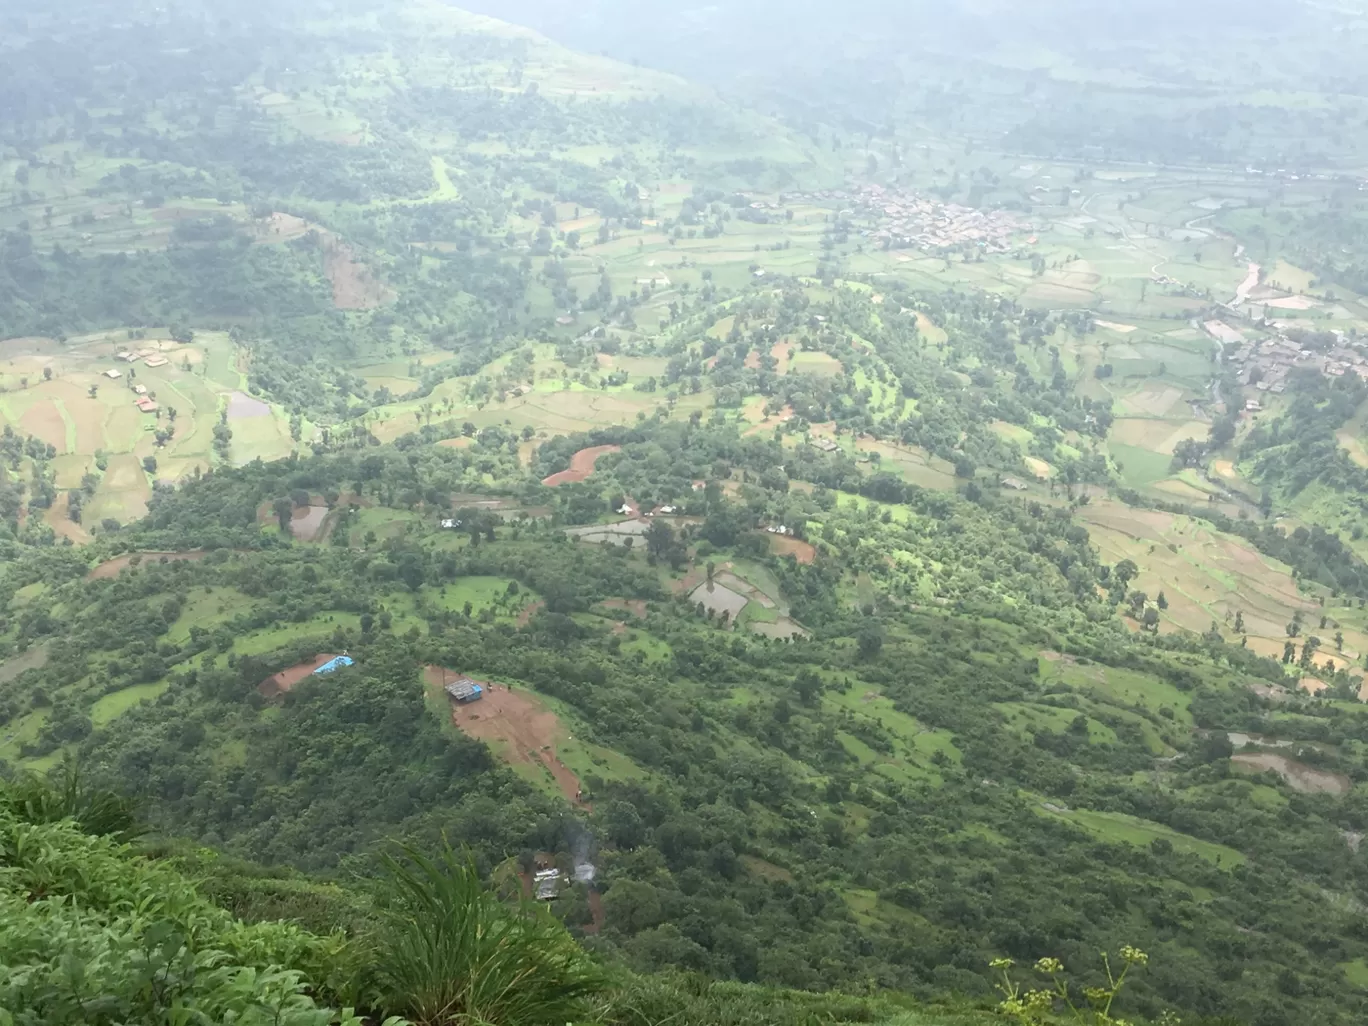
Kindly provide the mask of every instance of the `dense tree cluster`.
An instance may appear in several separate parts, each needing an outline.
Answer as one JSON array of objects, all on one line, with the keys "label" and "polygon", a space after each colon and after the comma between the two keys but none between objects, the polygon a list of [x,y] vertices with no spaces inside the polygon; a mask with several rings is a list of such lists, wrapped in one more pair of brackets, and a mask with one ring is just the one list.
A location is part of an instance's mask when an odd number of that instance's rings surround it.
[{"label": "dense tree cluster", "polygon": [[[677,968],[800,988],[852,988],[869,979],[899,989],[987,994],[982,968],[991,956],[1056,953],[1079,965],[1121,933],[1162,955],[1133,997],[1142,1013],[1173,1003],[1192,1012],[1289,1023],[1310,1006],[1324,1022],[1355,1013],[1335,963],[1359,957],[1359,943],[1317,889],[1358,894],[1355,861],[1331,855],[1342,829],[1360,829],[1360,805],[1285,793],[1271,807],[1179,713],[1186,700],[1196,727],[1302,737],[1325,768],[1367,778],[1368,719],[1323,711],[1293,716],[1242,688],[1250,673],[1281,675],[1241,649],[1179,634],[1132,639],[1097,595],[1122,568],[1104,567],[1066,511],[923,491],[817,451],[785,449],[781,474],[774,440],[740,435],[734,426],[647,421],[635,428],[548,445],[528,482],[505,448],[382,447],[217,472],[161,497],[148,521],[115,537],[135,548],[213,547],[202,560],[143,559],[115,578],[85,579],[81,562],[65,573],[27,553],[4,576],[7,588],[47,572],[50,590],[24,604],[26,644],[59,644],[66,657],[25,671],[0,691],[8,723],[47,710],[33,753],[66,748],[140,797],[156,825],[261,861],[320,870],[350,867],[387,836],[434,846],[443,834],[469,846],[486,869],[526,851],[571,852],[585,834],[570,810],[523,783],[479,745],[443,726],[425,702],[420,667],[439,663],[560,700],[586,737],[632,765],[586,775],[605,922],[588,944],[639,969]],[[677,545],[691,561],[766,566],[811,637],[780,643],[703,618],[660,576]],[[683,507],[665,548],[596,547],[570,541],[563,525],[595,521],[627,492]],[[1247,862],[1219,865],[1160,838],[1143,848],[1101,838],[1040,803],[1084,815],[1129,816],[1240,852]],[[296,492],[338,494],[340,525],[325,544],[297,545],[257,518],[261,505]],[[1147,681],[1175,696],[1164,709],[1065,684],[1039,659],[1041,650]],[[504,521],[471,505],[469,471],[488,459],[541,515]],[[257,685],[271,672],[320,651],[349,651],[357,664],[265,700]],[[499,617],[447,607],[439,593],[469,578],[516,581],[520,593]],[[588,441],[619,443],[588,483],[551,490],[531,482]],[[761,526],[783,517],[818,549],[812,565],[769,556]],[[89,713],[100,696],[164,680],[160,695],[102,726]],[[274,652],[237,654],[233,639],[308,621]],[[176,628],[206,594],[240,596],[236,610]],[[353,519],[382,510],[404,529],[375,538]],[[589,922],[582,890],[560,900],[567,922]],[[646,601],[645,616],[604,610],[607,599]],[[523,627],[511,617],[526,594],[543,604]],[[886,704],[882,719],[859,714],[869,695]],[[1278,935],[1243,928],[1277,919]],[[902,716],[927,740],[910,745]],[[463,522],[455,532],[435,526],[442,515]]]}]

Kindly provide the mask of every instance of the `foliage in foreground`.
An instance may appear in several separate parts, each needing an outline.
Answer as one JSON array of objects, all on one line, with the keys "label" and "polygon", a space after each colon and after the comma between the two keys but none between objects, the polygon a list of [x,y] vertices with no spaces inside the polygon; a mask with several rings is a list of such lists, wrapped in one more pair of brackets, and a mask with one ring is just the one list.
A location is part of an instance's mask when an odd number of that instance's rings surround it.
[{"label": "foliage in foreground", "polygon": [[472,859],[456,855],[449,847],[434,859],[406,847],[403,859],[385,859],[396,893],[372,950],[385,1006],[408,1016],[420,1026],[436,1026],[454,1021],[478,1023],[561,1023],[584,1018],[585,999],[606,989],[607,980],[547,910],[527,902],[513,911],[485,888]]},{"label": "foliage in foreground", "polygon": [[[1035,987],[1024,986],[1009,974],[1013,963],[1010,959],[996,959],[991,966],[1002,974],[997,988],[1004,998],[997,1008],[1002,1015],[1022,1026],[1041,1026],[1056,1021],[1056,1012],[1063,1014],[1067,1020],[1083,1026],[1127,1026],[1127,1020],[1113,1017],[1112,1010],[1132,968],[1148,964],[1147,954],[1131,946],[1123,946],[1119,953],[1122,969],[1115,971],[1108,953],[1101,953],[1106,984],[1089,987],[1074,987],[1066,975],[1063,964],[1056,958],[1042,958],[1034,965],[1035,971],[1046,979],[1046,985]],[[1176,1026],[1177,1020],[1166,1013],[1160,1022],[1166,1026]]]},{"label": "foliage in foreground", "polygon": [[[385,1026],[550,1026],[571,1022],[619,1026],[801,1026],[878,1022],[893,1026],[985,1026],[1004,1017],[1025,1026],[1065,1022],[1095,1026],[1127,1026],[1111,1009],[1132,968],[1148,963],[1144,952],[1121,948],[1122,971],[1114,973],[1104,954],[1105,984],[1073,991],[1058,960],[1042,959],[1034,968],[1049,978],[1048,986],[1027,989],[1010,978],[1010,960],[997,960],[1003,997],[995,1013],[968,1004],[928,1005],[887,989],[867,996],[839,992],[811,993],[711,980],[701,973],[610,973],[587,954],[543,905],[506,903],[487,888],[470,854],[457,855],[446,843],[432,858],[409,846],[383,861],[386,880],[348,934],[311,932],[285,921],[244,923],[208,900],[176,864],[146,858],[113,836],[94,836],[72,819],[50,821],[27,818],[29,807],[51,812],[70,790],[30,779],[0,783],[0,1026],[227,1023],[249,1026],[358,1026],[383,1022]],[[356,1002],[369,1014],[336,1008]],[[1166,1012],[1160,1026],[1177,1026]]]},{"label": "foliage in foreground", "polygon": [[243,925],[201,897],[189,881],[172,871],[137,858],[125,843],[84,833],[74,821],[28,822],[5,803],[0,804],[0,1009],[7,1024],[76,1023],[90,1024],[200,1022],[272,1023],[278,1026],[324,1026],[329,1023],[358,1024],[357,1017],[318,1005],[306,990],[309,982],[326,981],[341,965],[342,939],[317,937],[286,923]]},{"label": "foliage in foreground", "polygon": [[131,840],[141,832],[135,810],[135,803],[125,796],[114,791],[88,785],[75,761],[67,760],[63,765],[56,787],[37,775],[24,775],[0,788],[0,808],[30,823],[54,823],[70,819],[86,834],[122,841]]},{"label": "foliage in foreground", "polygon": [[[403,859],[387,859],[391,887],[377,922],[352,941],[337,932],[323,937],[285,922],[244,924],[203,897],[189,879],[166,863],[150,861],[116,838],[86,833],[75,820],[29,820],[26,808],[52,810],[61,799],[60,790],[29,780],[0,784],[0,1022],[7,1026],[78,1023],[94,1025],[232,1022],[244,1026],[355,1026],[380,1019],[328,1006],[323,998],[346,999],[361,993],[385,1009],[410,1012],[417,1023],[472,1023],[526,1026],[574,1021],[619,1026],[654,1026],[665,1021],[789,1025],[876,1021],[899,1009],[885,1001],[842,995],[805,994],[710,981],[687,975],[609,978],[542,908],[506,906],[484,887],[473,863],[446,849],[434,859],[405,848]],[[959,1026],[984,1021],[978,1016],[943,1018],[914,1021]],[[404,1026],[406,1020],[390,1017],[385,1026]],[[21,792],[37,803],[15,800]]]}]

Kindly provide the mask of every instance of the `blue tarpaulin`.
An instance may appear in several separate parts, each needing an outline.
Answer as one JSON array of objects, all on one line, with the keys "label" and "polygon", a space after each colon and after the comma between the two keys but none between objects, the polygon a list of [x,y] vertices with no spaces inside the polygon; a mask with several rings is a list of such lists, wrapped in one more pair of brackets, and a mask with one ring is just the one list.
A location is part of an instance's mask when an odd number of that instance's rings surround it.
[{"label": "blue tarpaulin", "polygon": [[467,677],[462,677],[447,685],[445,690],[457,702],[466,702],[478,700],[483,696],[483,686]]},{"label": "blue tarpaulin", "polygon": [[317,668],[312,672],[315,674],[322,674],[329,673],[344,667],[354,665],[354,661],[351,657],[344,655],[340,655],[330,660]]}]

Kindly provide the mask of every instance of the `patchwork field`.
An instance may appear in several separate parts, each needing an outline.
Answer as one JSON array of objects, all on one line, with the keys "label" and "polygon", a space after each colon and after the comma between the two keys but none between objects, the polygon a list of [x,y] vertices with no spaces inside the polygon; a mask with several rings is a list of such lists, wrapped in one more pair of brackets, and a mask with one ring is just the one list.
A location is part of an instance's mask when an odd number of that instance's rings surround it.
[{"label": "patchwork field", "polygon": [[[1134,509],[1109,499],[1098,499],[1078,512],[1102,558],[1109,563],[1130,558],[1141,570],[1130,588],[1145,592],[1153,602],[1162,590],[1169,606],[1159,614],[1164,625],[1200,633],[1216,623],[1230,641],[1246,635],[1251,650],[1281,659],[1288,625],[1299,612],[1307,625],[1303,633],[1321,636],[1324,643],[1316,658],[1318,666],[1330,660],[1336,667],[1355,664],[1368,649],[1368,638],[1356,610],[1337,606],[1322,608],[1312,597],[1299,591],[1289,568],[1263,555],[1242,539],[1217,531],[1204,521],[1162,512]],[[1342,653],[1330,641],[1337,629],[1344,637]],[[1235,614],[1242,614],[1244,632],[1238,636],[1233,627]],[[1329,614],[1327,623],[1322,629],[1319,617]]]},{"label": "patchwork field", "polygon": [[82,525],[72,524],[63,507],[48,512],[55,530],[85,538],[87,528],[107,518],[124,522],[143,516],[154,481],[174,481],[214,465],[213,429],[224,412],[234,433],[230,453],[234,463],[285,456],[294,448],[284,411],[244,393],[245,383],[226,333],[201,332],[188,344],[157,336],[133,338],[129,332],[104,332],[62,342],[41,338],[0,341],[0,425],[38,438],[55,449],[56,484],[61,490],[81,487],[87,474],[99,479],[83,508]]}]

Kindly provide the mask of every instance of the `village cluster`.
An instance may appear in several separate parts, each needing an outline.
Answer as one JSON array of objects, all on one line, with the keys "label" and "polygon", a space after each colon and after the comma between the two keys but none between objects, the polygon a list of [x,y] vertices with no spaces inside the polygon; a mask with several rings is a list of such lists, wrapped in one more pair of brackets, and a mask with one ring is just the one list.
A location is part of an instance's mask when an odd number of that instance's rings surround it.
[{"label": "village cluster", "polygon": [[[157,350],[134,351],[119,351],[116,355],[116,359],[130,364],[142,359],[149,368],[165,367],[170,361]],[[156,413],[159,407],[155,400],[149,395],[147,387],[141,384],[136,384],[131,387],[135,397],[134,402],[140,411],[146,413]],[[104,376],[112,380],[119,380],[124,376],[122,371],[112,368],[103,372]]]},{"label": "village cluster", "polygon": [[[1263,339],[1250,339],[1242,332],[1221,321],[1211,320],[1203,324],[1208,333],[1227,346],[1239,346],[1232,352],[1227,348],[1227,360],[1238,370],[1241,383],[1262,392],[1277,395],[1286,392],[1289,375],[1295,370],[1310,369],[1328,377],[1339,377],[1347,373],[1353,373],[1368,381],[1368,358],[1360,341],[1350,339],[1344,332],[1334,331],[1336,341],[1328,350],[1320,351],[1306,347],[1282,333]],[[1259,399],[1248,399],[1245,405],[1246,410],[1257,411],[1263,407]]]},{"label": "village cluster", "polygon": [[826,198],[848,201],[855,211],[873,219],[875,226],[863,230],[862,235],[896,248],[911,247],[929,251],[971,246],[995,253],[1009,252],[1013,247],[1013,237],[1032,232],[1032,226],[1017,216],[1003,210],[984,210],[936,200],[914,192],[870,183],[848,193],[834,192]]}]

